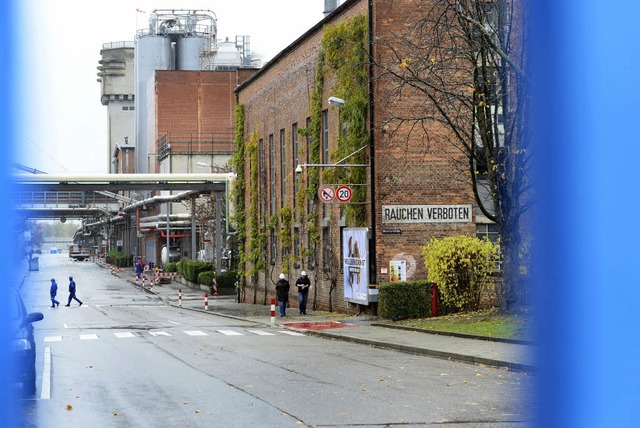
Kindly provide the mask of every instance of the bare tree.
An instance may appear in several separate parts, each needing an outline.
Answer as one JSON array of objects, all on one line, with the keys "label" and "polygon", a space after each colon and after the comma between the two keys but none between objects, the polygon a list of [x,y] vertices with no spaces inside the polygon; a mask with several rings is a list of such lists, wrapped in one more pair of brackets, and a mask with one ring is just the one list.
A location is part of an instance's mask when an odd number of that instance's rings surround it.
[{"label": "bare tree", "polygon": [[[521,248],[525,229],[523,217],[527,212],[532,196],[529,186],[530,153],[529,149],[530,129],[526,119],[529,103],[526,44],[526,28],[523,24],[524,8],[522,0],[434,0],[422,13],[418,13],[412,25],[388,38],[377,40],[378,56],[374,58],[379,77],[387,92],[380,100],[397,114],[385,119],[384,127],[393,135],[405,135],[408,140],[429,142],[433,139],[449,141],[462,155],[457,162],[465,177],[469,177],[478,207],[487,218],[497,224],[503,256],[503,309],[509,310],[516,305],[521,294],[518,288]],[[421,96],[423,104],[411,103],[411,109],[401,108],[408,97]]]}]

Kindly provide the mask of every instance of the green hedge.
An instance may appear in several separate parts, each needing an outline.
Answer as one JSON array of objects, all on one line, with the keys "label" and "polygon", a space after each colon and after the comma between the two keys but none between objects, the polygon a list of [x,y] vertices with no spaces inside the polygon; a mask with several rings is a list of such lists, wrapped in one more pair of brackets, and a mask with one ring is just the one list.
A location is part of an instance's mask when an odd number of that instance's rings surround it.
[{"label": "green hedge", "polygon": [[[381,317],[394,320],[398,320],[412,318],[422,318],[432,316],[432,289],[431,282],[423,280],[421,281],[409,281],[403,282],[383,283],[379,285],[379,295],[378,312]],[[443,315],[456,312],[456,310],[454,306],[444,301],[440,293],[438,296],[438,315]]]},{"label": "green hedge", "polygon": [[133,266],[133,255],[129,254],[128,255],[113,249],[109,251],[107,259],[107,263],[108,263],[116,267],[129,267]]},{"label": "green hedge", "polygon": [[167,272],[177,272],[177,268],[176,263],[172,263],[174,262],[170,263],[166,263],[164,266],[164,271]]},{"label": "green hedge", "polygon": [[197,282],[198,284],[205,285],[211,287],[212,285],[213,278],[214,272],[212,271],[203,271],[205,272],[200,272],[198,275]]},{"label": "green hedge", "polygon": [[238,279],[237,275],[237,271],[233,270],[231,271],[227,271],[220,273],[217,277],[218,288],[235,288],[235,284]]},{"label": "green hedge", "polygon": [[209,271],[213,270],[213,264],[209,262],[204,261],[192,260],[183,260],[177,263],[177,272],[181,275],[187,280],[191,282],[198,283],[198,277],[201,272]]}]

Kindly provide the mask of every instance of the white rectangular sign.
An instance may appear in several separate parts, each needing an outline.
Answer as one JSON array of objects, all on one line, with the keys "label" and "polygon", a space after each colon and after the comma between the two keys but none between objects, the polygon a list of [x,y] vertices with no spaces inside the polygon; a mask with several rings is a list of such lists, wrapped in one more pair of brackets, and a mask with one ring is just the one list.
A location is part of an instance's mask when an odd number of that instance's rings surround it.
[{"label": "white rectangular sign", "polygon": [[345,228],[343,231],[343,261],[344,283],[344,297],[346,301],[362,304],[368,304],[369,271],[368,250],[368,228]]},{"label": "white rectangular sign", "polygon": [[387,224],[392,223],[468,223],[472,222],[472,205],[382,205],[382,222]]}]

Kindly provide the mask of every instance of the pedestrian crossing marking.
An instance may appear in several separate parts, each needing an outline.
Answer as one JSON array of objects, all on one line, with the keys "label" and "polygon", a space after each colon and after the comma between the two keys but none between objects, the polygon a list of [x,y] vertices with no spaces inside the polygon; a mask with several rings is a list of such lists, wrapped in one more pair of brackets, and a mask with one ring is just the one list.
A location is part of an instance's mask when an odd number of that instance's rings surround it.
[{"label": "pedestrian crossing marking", "polygon": [[135,337],[135,335],[133,333],[129,332],[117,332],[113,334],[118,338],[128,338]]},{"label": "pedestrian crossing marking", "polygon": [[81,340],[96,340],[99,338],[97,334],[81,334],[79,336]]},{"label": "pedestrian crossing marking", "polygon": [[242,335],[244,334],[233,330],[215,330],[222,334],[229,336],[235,336]]},{"label": "pedestrian crossing marking", "polygon": [[191,330],[189,331],[184,331],[185,334],[192,336],[207,336],[207,333],[197,330]]},{"label": "pedestrian crossing marking", "polygon": [[157,331],[155,332],[148,332],[153,336],[170,336],[172,335],[164,331]]},{"label": "pedestrian crossing marking", "polygon": [[280,330],[279,332],[285,334],[293,336],[304,336],[304,334],[302,333],[291,331]]},{"label": "pedestrian crossing marking", "polygon": [[45,336],[44,338],[44,342],[57,342],[62,341],[62,336]]},{"label": "pedestrian crossing marking", "polygon": [[269,332],[268,332],[261,330],[246,330],[254,334],[264,336],[272,336],[276,334]]}]

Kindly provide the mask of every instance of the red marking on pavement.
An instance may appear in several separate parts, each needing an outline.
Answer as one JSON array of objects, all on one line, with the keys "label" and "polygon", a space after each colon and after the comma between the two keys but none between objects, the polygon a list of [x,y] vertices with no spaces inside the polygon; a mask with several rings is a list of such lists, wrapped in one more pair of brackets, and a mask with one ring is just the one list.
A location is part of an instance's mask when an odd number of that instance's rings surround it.
[{"label": "red marking on pavement", "polygon": [[334,321],[326,321],[322,322],[300,322],[284,323],[283,326],[297,329],[310,330],[315,331],[329,329],[338,328],[353,327],[353,325]]}]

